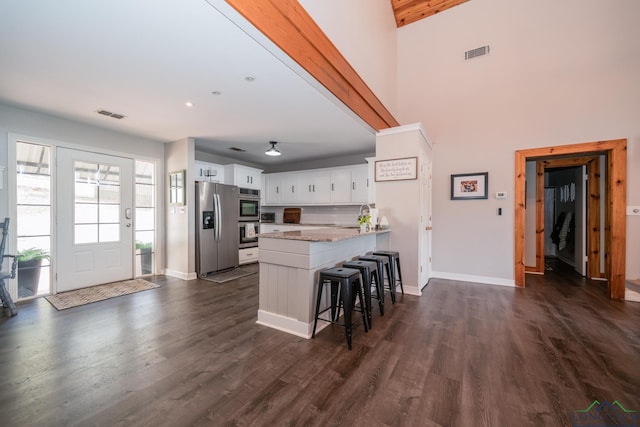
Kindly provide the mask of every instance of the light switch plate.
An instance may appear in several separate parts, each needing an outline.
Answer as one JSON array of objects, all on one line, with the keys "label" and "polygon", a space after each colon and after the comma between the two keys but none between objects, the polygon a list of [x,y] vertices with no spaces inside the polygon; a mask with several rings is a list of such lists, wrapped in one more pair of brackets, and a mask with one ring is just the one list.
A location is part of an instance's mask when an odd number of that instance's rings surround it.
[{"label": "light switch plate", "polygon": [[640,206],[627,206],[627,215],[636,215],[636,216],[640,215]]}]

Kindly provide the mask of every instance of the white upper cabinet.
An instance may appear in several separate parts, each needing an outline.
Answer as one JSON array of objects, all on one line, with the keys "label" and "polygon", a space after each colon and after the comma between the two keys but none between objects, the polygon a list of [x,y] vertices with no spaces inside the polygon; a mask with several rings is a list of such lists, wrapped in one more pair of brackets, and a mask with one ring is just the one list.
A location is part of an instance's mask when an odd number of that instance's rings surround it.
[{"label": "white upper cabinet", "polygon": [[331,175],[330,202],[335,203],[351,203],[351,172],[348,168],[332,171]]},{"label": "white upper cabinet", "polygon": [[351,170],[351,201],[365,204],[369,202],[369,172],[368,165],[362,165],[354,166]]},{"label": "white upper cabinet", "polygon": [[264,189],[265,187],[264,193],[262,199],[262,204],[267,205],[277,205],[283,202],[283,196],[284,192],[283,183],[283,174],[264,174]]},{"label": "white upper cabinet", "polygon": [[231,185],[235,185],[242,188],[261,189],[262,175],[262,170],[257,169],[241,165],[233,164],[225,166],[225,176],[226,178],[225,183]]},{"label": "white upper cabinet", "polygon": [[298,200],[303,203],[308,204],[324,204],[330,201],[330,172],[315,172],[310,172],[298,174],[298,179],[299,191]]},{"label": "white upper cabinet", "polygon": [[322,205],[375,203],[371,196],[370,181],[370,172],[368,164],[350,166],[269,174],[264,174],[265,184],[265,194],[263,198],[263,205]]},{"label": "white upper cabinet", "polygon": [[224,178],[225,174],[224,166],[217,164],[199,161],[195,161],[195,168],[194,172],[193,177],[195,181],[222,182],[224,182]]}]

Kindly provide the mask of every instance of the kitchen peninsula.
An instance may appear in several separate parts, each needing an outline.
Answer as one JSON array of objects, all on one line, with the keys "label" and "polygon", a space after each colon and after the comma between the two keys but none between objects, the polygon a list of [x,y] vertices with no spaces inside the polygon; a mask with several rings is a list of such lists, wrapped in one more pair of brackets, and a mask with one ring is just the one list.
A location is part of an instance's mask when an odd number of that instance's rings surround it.
[{"label": "kitchen peninsula", "polygon": [[313,324],[318,274],[319,270],[332,267],[375,250],[388,249],[388,230],[362,232],[354,228],[327,227],[318,229],[265,233],[259,235],[259,259],[260,267],[258,324],[264,325],[306,338],[311,338]]}]

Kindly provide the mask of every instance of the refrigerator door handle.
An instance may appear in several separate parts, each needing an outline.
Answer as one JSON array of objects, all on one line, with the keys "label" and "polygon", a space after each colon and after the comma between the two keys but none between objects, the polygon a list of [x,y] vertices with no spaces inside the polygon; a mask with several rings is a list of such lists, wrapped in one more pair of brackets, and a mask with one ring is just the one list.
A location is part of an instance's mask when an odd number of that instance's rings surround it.
[{"label": "refrigerator door handle", "polygon": [[221,209],[220,196],[219,194],[215,194],[216,214],[216,219],[217,223],[216,226],[215,239],[219,241],[221,236],[222,213]]},{"label": "refrigerator door handle", "polygon": [[214,240],[218,241],[218,224],[219,210],[218,205],[217,194],[213,194],[214,215],[214,228],[215,226],[214,233]]}]

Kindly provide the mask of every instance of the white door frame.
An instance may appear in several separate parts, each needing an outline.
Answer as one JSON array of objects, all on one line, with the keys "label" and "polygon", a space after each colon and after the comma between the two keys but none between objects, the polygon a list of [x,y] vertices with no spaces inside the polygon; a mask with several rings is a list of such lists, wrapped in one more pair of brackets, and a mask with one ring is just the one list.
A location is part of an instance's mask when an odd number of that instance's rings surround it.
[{"label": "white door frame", "polygon": [[[55,182],[57,178],[56,164],[56,148],[60,147],[93,152],[100,154],[116,156],[152,162],[156,165],[155,171],[156,189],[156,229],[155,233],[156,251],[156,260],[162,260],[164,255],[164,234],[161,227],[164,222],[162,213],[165,199],[163,189],[165,184],[164,175],[164,166],[161,159],[106,149],[99,147],[76,144],[49,138],[45,138],[22,134],[8,132],[8,151],[6,177],[6,187],[8,191],[8,216],[13,219],[17,218],[17,197],[15,181],[17,172],[16,166],[16,142],[25,142],[46,145],[51,147],[51,207],[53,214],[51,218],[51,248],[57,248],[56,229],[55,225],[56,199],[57,195]],[[6,253],[15,254],[17,246],[17,220],[12,220],[10,224],[9,237],[7,243]],[[57,271],[56,254],[52,252],[50,261],[51,267],[51,293],[57,288],[56,277]],[[14,300],[18,300],[17,279],[12,279],[7,282],[9,292]],[[164,270],[160,262],[156,262],[156,273],[161,274]],[[135,201],[135,178],[132,183],[134,191],[134,203]]]}]

